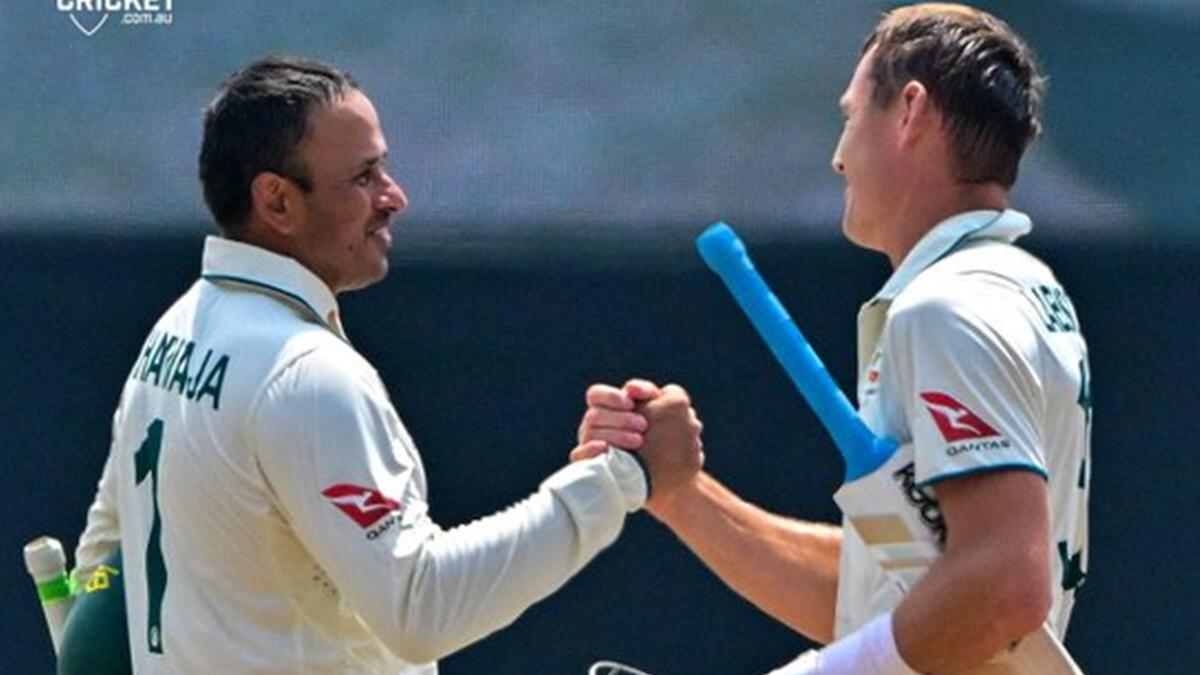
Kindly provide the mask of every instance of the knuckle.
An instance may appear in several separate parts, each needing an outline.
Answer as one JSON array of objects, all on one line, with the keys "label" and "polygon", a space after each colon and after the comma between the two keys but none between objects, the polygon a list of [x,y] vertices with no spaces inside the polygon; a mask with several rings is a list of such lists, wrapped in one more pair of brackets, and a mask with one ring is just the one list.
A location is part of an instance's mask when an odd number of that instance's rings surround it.
[{"label": "knuckle", "polygon": [[689,394],[682,386],[674,383],[670,383],[663,387],[663,392],[673,398],[679,398],[686,402],[690,402]]},{"label": "knuckle", "polygon": [[588,404],[593,406],[606,405],[613,405],[620,395],[619,391],[610,385],[602,384],[593,384],[587,390],[585,398]]}]

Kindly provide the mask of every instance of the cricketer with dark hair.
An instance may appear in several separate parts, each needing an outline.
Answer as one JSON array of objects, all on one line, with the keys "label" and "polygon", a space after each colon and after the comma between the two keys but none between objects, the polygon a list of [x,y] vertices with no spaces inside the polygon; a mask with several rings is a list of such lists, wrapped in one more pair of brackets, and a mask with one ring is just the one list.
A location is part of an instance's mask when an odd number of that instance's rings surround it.
[{"label": "cricketer with dark hair", "polygon": [[205,113],[200,173],[206,199],[223,235],[206,238],[201,276],[154,325],[131,370],[114,417],[112,446],[76,557],[83,575],[120,549],[132,661],[138,673],[437,673],[436,660],[501,628],[561,585],[617,536],[628,513],[668,497],[700,467],[699,425],[682,390],[673,390],[635,416],[640,427],[653,421],[655,431],[626,444],[640,454],[614,450],[554,472],[531,496],[502,511],[447,531],[430,520],[424,466],[377,373],[351,345],[339,319],[337,294],[376,283],[387,274],[391,220],[407,207],[407,196],[385,168],[388,149],[375,108],[354,81],[330,66],[311,61],[273,58],[254,63],[230,77]]},{"label": "cricketer with dark hair", "polygon": [[[928,571],[906,595],[873,557],[867,545],[906,541],[909,536],[881,516],[870,531],[796,520],[769,513],[741,499],[705,472],[650,509],[730,586],[768,613],[824,646],[775,671],[779,675],[903,675],[973,671],[1046,622],[1058,637],[1064,636],[1077,589],[1086,574],[1091,406],[1086,345],[1069,298],[1047,266],[1011,243],[1031,228],[1029,217],[1007,207],[1020,156],[1039,132],[1043,79],[1027,46],[1002,20],[960,4],[920,4],[890,11],[871,34],[840,104],[846,123],[831,164],[846,182],[843,230],[854,243],[885,254],[895,269],[890,280],[859,312],[859,413],[874,433],[900,442],[899,456],[912,463],[894,478],[907,488],[932,530],[945,536],[941,557],[896,550],[893,567],[929,565]],[[591,410],[580,430],[580,441],[611,439],[636,431],[605,415],[655,397],[654,387],[638,382],[624,388],[595,384],[588,393]]]}]

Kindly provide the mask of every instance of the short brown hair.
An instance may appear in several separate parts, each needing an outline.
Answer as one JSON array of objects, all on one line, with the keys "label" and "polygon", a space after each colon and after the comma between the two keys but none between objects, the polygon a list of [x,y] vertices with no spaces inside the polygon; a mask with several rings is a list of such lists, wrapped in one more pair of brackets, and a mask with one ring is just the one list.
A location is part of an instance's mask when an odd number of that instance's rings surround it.
[{"label": "short brown hair", "polygon": [[270,171],[288,177],[307,193],[313,188],[307,169],[298,156],[298,148],[308,132],[308,115],[314,108],[342,99],[352,90],[361,89],[351,76],[326,63],[298,57],[270,56],[257,61],[236,72],[222,84],[215,99],[204,109],[204,129],[199,161],[199,173],[206,202],[221,231],[231,237],[239,234],[251,210],[250,185],[259,173]]},{"label": "short brown hair", "polygon": [[1010,188],[1015,181],[1022,152],[1041,133],[1041,105],[1046,82],[1029,47],[1005,22],[985,12],[967,6],[944,3],[925,3],[898,8],[885,14],[866,41],[862,53],[875,49],[872,79],[874,85],[873,100],[878,105],[890,104],[907,82],[915,80],[922,84],[943,114],[960,180],[969,183],[997,182]]}]

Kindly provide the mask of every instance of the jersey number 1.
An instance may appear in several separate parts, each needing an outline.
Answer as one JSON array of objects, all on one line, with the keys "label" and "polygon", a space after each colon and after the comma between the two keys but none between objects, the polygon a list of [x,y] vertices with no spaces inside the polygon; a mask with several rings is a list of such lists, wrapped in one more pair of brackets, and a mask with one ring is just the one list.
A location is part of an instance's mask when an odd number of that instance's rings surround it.
[{"label": "jersey number 1", "polygon": [[147,630],[148,648],[151,653],[162,654],[161,615],[161,608],[167,580],[167,573],[161,547],[161,532],[162,526],[157,497],[158,467],[162,443],[164,425],[162,419],[156,419],[147,427],[147,435],[135,455],[136,484],[140,485],[148,476],[151,481],[151,492],[153,508],[153,520],[146,547],[145,568],[148,595],[147,616]]}]

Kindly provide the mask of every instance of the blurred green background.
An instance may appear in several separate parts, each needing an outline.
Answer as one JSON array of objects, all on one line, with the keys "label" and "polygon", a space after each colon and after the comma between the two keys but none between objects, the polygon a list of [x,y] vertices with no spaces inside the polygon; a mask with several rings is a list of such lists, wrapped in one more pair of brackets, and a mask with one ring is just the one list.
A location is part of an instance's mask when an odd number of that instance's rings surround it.
[{"label": "blurred green background", "polygon": [[[20,543],[41,533],[57,534],[72,549],[108,448],[108,425],[124,376],[154,318],[197,275],[202,235],[211,231],[195,176],[201,111],[227,73],[266,53],[299,53],[329,60],[356,74],[378,106],[392,148],[390,164],[413,202],[395,229],[394,270],[386,283],[343,299],[350,337],[378,368],[427,459],[434,516],[449,527],[521,498],[565,459],[588,383],[639,374],[689,385],[704,419],[710,469],[755,502],[802,517],[831,518],[839,470],[833,449],[723,290],[692,253],[691,238],[719,218],[735,223],[771,281],[847,390],[853,374],[854,313],[888,276],[886,262],[840,239],[841,184],[828,165],[842,123],[836,105],[868,30],[888,3],[826,0],[762,2],[357,2],[173,0],[170,26],[124,25],[118,12],[88,38],[52,0],[15,0],[0,5],[0,275],[0,471],[12,485],[0,507],[3,672],[50,672],[50,646],[19,557]],[[1015,200],[1039,225],[1028,244],[1054,266],[1073,297],[1091,346],[1096,405],[1092,567],[1067,641],[1088,673],[1192,673],[1199,658],[1200,588],[1191,572],[1200,538],[1186,523],[1200,514],[1190,403],[1200,364],[1195,348],[1200,211],[1195,110],[1200,104],[1200,3],[1182,0],[1035,0],[984,3],[1028,37],[1050,77],[1045,134],[1024,161]],[[619,543],[572,583],[503,632],[444,662],[445,674],[581,673],[598,657],[626,659],[661,675],[763,672],[804,648],[803,642],[728,592],[664,529],[637,515]],[[75,18],[89,30],[103,15],[83,12]]]},{"label": "blurred green background", "polygon": [[[603,226],[612,233],[726,218],[751,225],[801,228],[832,236],[841,205],[841,183],[827,168],[841,122],[835,103],[853,68],[862,40],[885,3],[860,1],[466,2],[174,0],[170,26],[121,25],[118,13],[87,38],[51,0],[21,0],[0,5],[0,75],[7,103],[0,111],[6,146],[0,158],[0,228],[96,229],[99,225],[194,229],[207,218],[194,181],[200,110],[224,75],[265,53],[299,53],[329,59],[356,74],[377,103],[392,145],[395,172],[410,192],[412,227],[462,234]],[[1192,0],[1033,0],[981,3],[1006,17],[1036,48],[1050,77],[1045,136],[1026,161],[1017,199],[1050,231],[1165,237],[1196,237],[1200,198],[1193,106],[1200,97],[1200,4]],[[95,25],[95,12],[78,12],[82,26]]]}]

